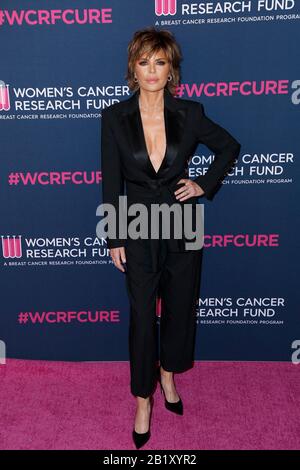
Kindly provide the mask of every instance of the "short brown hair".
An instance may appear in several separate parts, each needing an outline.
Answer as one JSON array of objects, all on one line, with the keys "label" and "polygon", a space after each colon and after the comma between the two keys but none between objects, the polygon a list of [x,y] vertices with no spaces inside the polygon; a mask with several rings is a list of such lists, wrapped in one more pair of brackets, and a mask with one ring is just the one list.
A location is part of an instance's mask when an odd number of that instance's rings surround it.
[{"label": "short brown hair", "polygon": [[134,81],[134,69],[136,61],[146,52],[148,57],[152,55],[152,53],[163,50],[170,64],[170,72],[172,76],[171,80],[167,82],[167,87],[173,95],[180,81],[180,63],[182,56],[180,48],[171,32],[167,30],[159,30],[152,26],[135,32],[132,39],[127,47],[128,57],[127,73],[125,78],[128,82],[129,89],[132,91],[136,91],[139,87],[138,83]]}]

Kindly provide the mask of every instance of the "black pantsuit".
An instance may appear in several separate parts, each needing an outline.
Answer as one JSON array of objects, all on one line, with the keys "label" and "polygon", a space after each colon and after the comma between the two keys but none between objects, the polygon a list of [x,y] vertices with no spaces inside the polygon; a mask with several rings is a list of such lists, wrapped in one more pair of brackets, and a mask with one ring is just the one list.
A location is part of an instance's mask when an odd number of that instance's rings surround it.
[{"label": "black pantsuit", "polygon": [[[205,115],[203,105],[195,101],[176,98],[165,88],[164,93],[164,112],[167,146],[165,156],[159,169],[156,173],[148,155],[138,103],[139,91],[135,92],[130,98],[106,108],[102,113],[102,130],[101,137],[103,202],[112,204],[116,210],[118,217],[119,205],[118,197],[124,194],[124,183],[126,183],[127,206],[133,203],[142,203],[150,207],[152,203],[183,204],[188,203],[196,207],[198,197],[179,202],[173,192],[179,188],[177,184],[180,179],[188,177],[188,161],[199,143],[203,143],[215,153],[215,157],[206,174],[199,176],[193,180],[200,185],[207,199],[213,199],[228,171],[232,167],[240,152],[240,145],[231,134]],[[130,305],[129,349],[130,355],[131,390],[134,395],[147,397],[153,392],[155,385],[155,375],[158,345],[160,350],[160,363],[166,371],[181,372],[192,366],[194,351],[196,324],[196,301],[199,291],[202,254],[202,250],[188,250],[184,236],[180,239],[123,239],[118,236],[107,238],[108,248],[125,247],[127,265],[126,282]],[[160,322],[160,344],[157,343],[156,326],[156,294],[162,299],[162,310]]]},{"label": "black pantsuit", "polygon": [[[182,372],[193,366],[196,325],[196,302],[199,291],[202,250],[185,252],[168,252],[165,240],[159,240],[160,248],[160,265],[156,271],[150,271],[149,265],[139,263],[145,257],[143,242],[139,240],[135,241],[129,240],[126,249],[127,269],[126,280],[127,290],[130,302],[130,319],[129,338],[131,373],[131,393],[145,398],[151,395],[155,387],[157,352],[160,348],[160,362],[165,371]],[[157,344],[157,335],[156,296],[158,292],[161,299],[160,336],[160,345]]]}]

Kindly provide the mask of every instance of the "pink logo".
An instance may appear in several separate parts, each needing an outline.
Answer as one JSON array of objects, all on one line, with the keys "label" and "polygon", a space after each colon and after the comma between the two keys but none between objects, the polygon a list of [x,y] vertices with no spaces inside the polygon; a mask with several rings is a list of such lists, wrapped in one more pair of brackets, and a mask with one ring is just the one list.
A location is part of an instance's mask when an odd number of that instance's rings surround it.
[{"label": "pink logo", "polygon": [[11,239],[10,236],[6,236],[8,237],[1,236],[2,242],[2,249],[3,257],[6,258],[22,258],[22,254],[21,235],[17,237],[15,236],[14,235]]},{"label": "pink logo", "polygon": [[175,15],[177,10],[177,0],[155,0],[155,13],[157,16],[166,15]]},{"label": "pink logo", "polygon": [[5,85],[5,84],[1,79],[0,82],[0,111],[7,111],[10,109],[10,105],[9,88],[8,90],[9,85]]}]

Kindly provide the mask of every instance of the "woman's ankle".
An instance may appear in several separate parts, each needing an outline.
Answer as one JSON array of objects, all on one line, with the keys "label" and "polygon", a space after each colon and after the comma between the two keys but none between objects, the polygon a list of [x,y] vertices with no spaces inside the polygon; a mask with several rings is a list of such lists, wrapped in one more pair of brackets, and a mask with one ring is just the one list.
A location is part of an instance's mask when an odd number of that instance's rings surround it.
[{"label": "woman's ankle", "polygon": [[150,397],[145,398],[137,396],[136,399],[137,406],[143,408],[147,408],[145,407],[149,406],[150,402]]},{"label": "woman's ankle", "polygon": [[173,381],[173,376],[174,376],[173,372],[165,371],[161,365],[160,369],[160,373],[161,377],[162,378],[164,382],[168,383],[172,383]]}]

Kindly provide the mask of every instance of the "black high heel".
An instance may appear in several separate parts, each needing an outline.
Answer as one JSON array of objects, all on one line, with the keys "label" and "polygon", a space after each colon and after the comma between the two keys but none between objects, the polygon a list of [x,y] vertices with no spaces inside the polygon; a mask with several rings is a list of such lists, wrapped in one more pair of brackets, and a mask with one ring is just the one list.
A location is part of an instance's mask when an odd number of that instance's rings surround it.
[{"label": "black high heel", "polygon": [[179,415],[183,415],[183,404],[181,398],[178,399],[180,400],[174,403],[167,401],[164,390],[162,386],[161,380],[160,367],[158,367],[157,370],[158,381],[160,385],[161,391],[161,392],[164,396],[165,400],[165,407],[170,411],[175,413]]},{"label": "black high heel", "polygon": [[137,449],[141,448],[142,446],[146,444],[146,442],[150,439],[151,433],[150,428],[151,424],[151,420],[153,407],[153,404],[154,400],[152,395],[150,398],[150,405],[151,407],[149,421],[149,428],[147,432],[143,433],[139,433],[134,430],[136,429],[133,429],[132,434],[133,440]]}]

